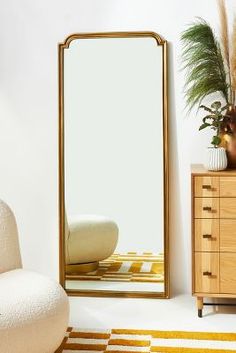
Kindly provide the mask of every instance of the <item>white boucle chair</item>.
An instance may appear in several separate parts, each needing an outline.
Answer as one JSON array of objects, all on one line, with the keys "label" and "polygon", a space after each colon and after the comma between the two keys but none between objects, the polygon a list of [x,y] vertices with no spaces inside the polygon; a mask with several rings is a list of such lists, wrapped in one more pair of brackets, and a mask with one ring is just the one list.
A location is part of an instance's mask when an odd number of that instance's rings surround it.
[{"label": "white boucle chair", "polygon": [[19,248],[17,226],[13,213],[7,205],[0,200],[0,353],[54,353],[60,344],[65,334],[68,323],[69,310],[68,299],[62,287],[56,282],[40,274],[22,269],[21,257]]}]

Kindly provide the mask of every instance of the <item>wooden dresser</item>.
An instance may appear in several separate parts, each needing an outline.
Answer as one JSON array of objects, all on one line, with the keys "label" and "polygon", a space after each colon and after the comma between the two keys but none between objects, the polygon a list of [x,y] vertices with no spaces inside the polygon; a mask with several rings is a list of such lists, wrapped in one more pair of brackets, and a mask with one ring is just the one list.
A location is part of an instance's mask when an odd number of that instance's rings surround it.
[{"label": "wooden dresser", "polygon": [[203,165],[192,165],[192,272],[192,287],[193,295],[197,297],[198,316],[202,318],[203,302],[203,297],[236,298],[236,170],[227,170],[219,172],[210,172],[204,169]]}]

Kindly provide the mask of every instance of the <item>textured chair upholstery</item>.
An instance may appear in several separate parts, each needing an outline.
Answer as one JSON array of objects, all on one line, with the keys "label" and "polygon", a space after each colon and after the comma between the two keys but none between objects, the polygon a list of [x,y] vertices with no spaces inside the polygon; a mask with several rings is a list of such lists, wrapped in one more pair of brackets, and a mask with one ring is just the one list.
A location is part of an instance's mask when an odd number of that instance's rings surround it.
[{"label": "textured chair upholstery", "polygon": [[0,200],[0,353],[54,353],[60,344],[64,336],[68,324],[69,308],[68,299],[62,287],[56,282],[40,274],[22,269],[21,257],[19,247],[16,222],[13,213],[5,203]]},{"label": "textured chair upholstery", "polygon": [[14,215],[8,206],[0,200],[0,273],[1,273],[22,267],[21,257],[20,253],[17,227]]}]

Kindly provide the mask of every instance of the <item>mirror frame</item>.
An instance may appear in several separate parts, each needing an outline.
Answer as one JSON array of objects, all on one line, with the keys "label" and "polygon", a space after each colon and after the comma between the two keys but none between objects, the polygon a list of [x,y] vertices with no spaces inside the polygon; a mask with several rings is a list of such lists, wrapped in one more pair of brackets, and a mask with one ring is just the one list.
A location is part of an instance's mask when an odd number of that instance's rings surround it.
[{"label": "mirror frame", "polygon": [[[170,297],[169,264],[169,186],[168,129],[168,73],[167,67],[168,63],[167,50],[167,41],[155,32],[148,32],[128,32],[84,33],[76,33],[68,36],[63,43],[59,43],[58,48],[59,90],[59,261],[60,283],[69,296],[107,297],[148,298],[160,298],[162,299]],[[64,51],[70,47],[70,43],[74,40],[80,39],[115,38],[136,38],[139,37],[150,37],[155,39],[158,46],[162,46],[162,65],[163,119],[163,171],[164,193],[163,203],[164,213],[164,272],[165,276],[164,283],[164,292],[158,293],[159,292],[129,291],[91,290],[67,290],[65,287],[65,248],[64,244],[65,228],[65,190],[64,177],[65,173],[64,168]]]}]

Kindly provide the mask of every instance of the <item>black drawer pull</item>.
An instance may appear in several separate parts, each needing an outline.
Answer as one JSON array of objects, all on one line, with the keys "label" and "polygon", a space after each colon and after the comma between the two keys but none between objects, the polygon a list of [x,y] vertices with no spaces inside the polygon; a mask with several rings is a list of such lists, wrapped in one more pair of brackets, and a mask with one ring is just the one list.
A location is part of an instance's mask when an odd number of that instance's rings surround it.
[{"label": "black drawer pull", "polygon": [[202,189],[211,190],[212,186],[211,188],[211,185],[204,185],[203,183],[202,188]]},{"label": "black drawer pull", "polygon": [[203,238],[206,239],[211,239],[212,237],[212,235],[210,234],[203,234]]},{"label": "black drawer pull", "polygon": [[208,206],[204,206],[203,209],[205,211],[211,211],[212,209],[212,207]]},{"label": "black drawer pull", "polygon": [[212,274],[212,272],[206,271],[204,271],[203,274],[203,276],[211,276]]}]

